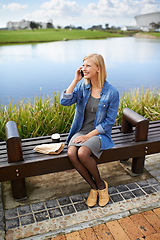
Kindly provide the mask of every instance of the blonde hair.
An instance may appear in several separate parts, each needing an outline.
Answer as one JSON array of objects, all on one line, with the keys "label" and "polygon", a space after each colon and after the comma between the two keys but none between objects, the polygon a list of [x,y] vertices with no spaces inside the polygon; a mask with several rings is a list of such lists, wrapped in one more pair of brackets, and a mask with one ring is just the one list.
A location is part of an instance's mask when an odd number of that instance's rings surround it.
[{"label": "blonde hair", "polygon": [[[99,69],[98,75],[98,79],[99,87],[103,87],[105,81],[107,76],[107,73],[105,65],[104,58],[103,59],[102,55],[94,53],[95,54],[88,54],[88,55],[84,57],[83,62],[87,59],[92,58],[94,62],[97,66]],[[87,83],[91,84],[91,80],[90,79],[86,79],[86,84],[89,84]]]}]

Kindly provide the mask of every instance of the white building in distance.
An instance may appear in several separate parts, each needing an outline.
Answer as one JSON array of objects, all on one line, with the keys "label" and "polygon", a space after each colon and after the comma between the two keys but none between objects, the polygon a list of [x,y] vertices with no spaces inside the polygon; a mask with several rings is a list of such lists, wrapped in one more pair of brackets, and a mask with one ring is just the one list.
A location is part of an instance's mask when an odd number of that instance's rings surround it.
[{"label": "white building in distance", "polygon": [[160,21],[160,12],[155,12],[153,13],[143,14],[136,16],[135,17],[137,25],[141,30],[146,31],[150,31],[148,30],[152,28],[150,24],[153,23],[159,23]]},{"label": "white building in distance", "polygon": [[[8,22],[6,27],[7,27],[8,30],[12,30],[27,29],[31,29],[30,26],[31,21],[22,20],[22,21],[13,22],[11,21]],[[47,23],[39,22],[37,22],[35,23],[41,25],[43,29],[47,28]]]}]

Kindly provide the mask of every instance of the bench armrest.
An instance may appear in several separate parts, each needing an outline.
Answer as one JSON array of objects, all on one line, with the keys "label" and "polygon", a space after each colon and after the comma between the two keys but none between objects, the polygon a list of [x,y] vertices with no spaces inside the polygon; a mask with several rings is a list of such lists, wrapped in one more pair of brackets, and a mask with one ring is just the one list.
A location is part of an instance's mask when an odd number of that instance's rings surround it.
[{"label": "bench armrest", "polygon": [[8,162],[13,162],[22,161],[23,159],[22,147],[21,140],[17,126],[15,122],[13,121],[9,121],[5,126],[6,142],[8,158]]},{"label": "bench armrest", "polygon": [[128,108],[125,108],[123,111],[122,121],[121,128],[121,132],[126,133],[134,132],[133,131],[133,126],[135,126],[135,139],[133,139],[137,142],[139,141],[143,141],[147,140],[148,135],[148,131],[149,123],[148,119],[147,119],[140,115]]}]

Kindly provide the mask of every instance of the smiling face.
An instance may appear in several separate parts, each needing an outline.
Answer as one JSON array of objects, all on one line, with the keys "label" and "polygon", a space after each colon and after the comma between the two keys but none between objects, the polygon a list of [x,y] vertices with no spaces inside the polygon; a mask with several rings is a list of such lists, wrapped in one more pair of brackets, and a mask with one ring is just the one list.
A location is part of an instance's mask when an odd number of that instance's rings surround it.
[{"label": "smiling face", "polygon": [[83,67],[82,69],[84,74],[84,78],[87,79],[91,79],[89,80],[95,79],[97,78],[98,80],[98,73],[99,71],[98,66],[97,66],[92,58],[88,58],[84,60],[83,63]]},{"label": "smiling face", "polygon": [[102,88],[106,79],[107,75],[104,59],[101,54],[92,53],[94,54],[88,54],[88,55],[84,57],[83,62],[83,66],[82,70],[84,71],[84,76],[86,83],[87,84],[91,84],[91,82],[96,81],[98,81],[98,84],[100,88]]}]

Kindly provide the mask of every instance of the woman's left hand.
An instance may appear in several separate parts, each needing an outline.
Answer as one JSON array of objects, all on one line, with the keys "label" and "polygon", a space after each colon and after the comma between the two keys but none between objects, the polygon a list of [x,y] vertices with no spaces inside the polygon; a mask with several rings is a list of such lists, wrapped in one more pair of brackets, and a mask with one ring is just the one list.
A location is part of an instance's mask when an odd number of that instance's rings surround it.
[{"label": "woman's left hand", "polygon": [[80,136],[74,139],[73,142],[76,143],[82,143],[86,141],[92,137],[97,135],[98,133],[97,129],[95,129],[93,130],[87,134],[85,135]]},{"label": "woman's left hand", "polygon": [[80,136],[76,138],[75,138],[73,142],[76,143],[82,143],[88,140],[89,138],[89,136],[85,135],[81,135],[83,136]]}]

